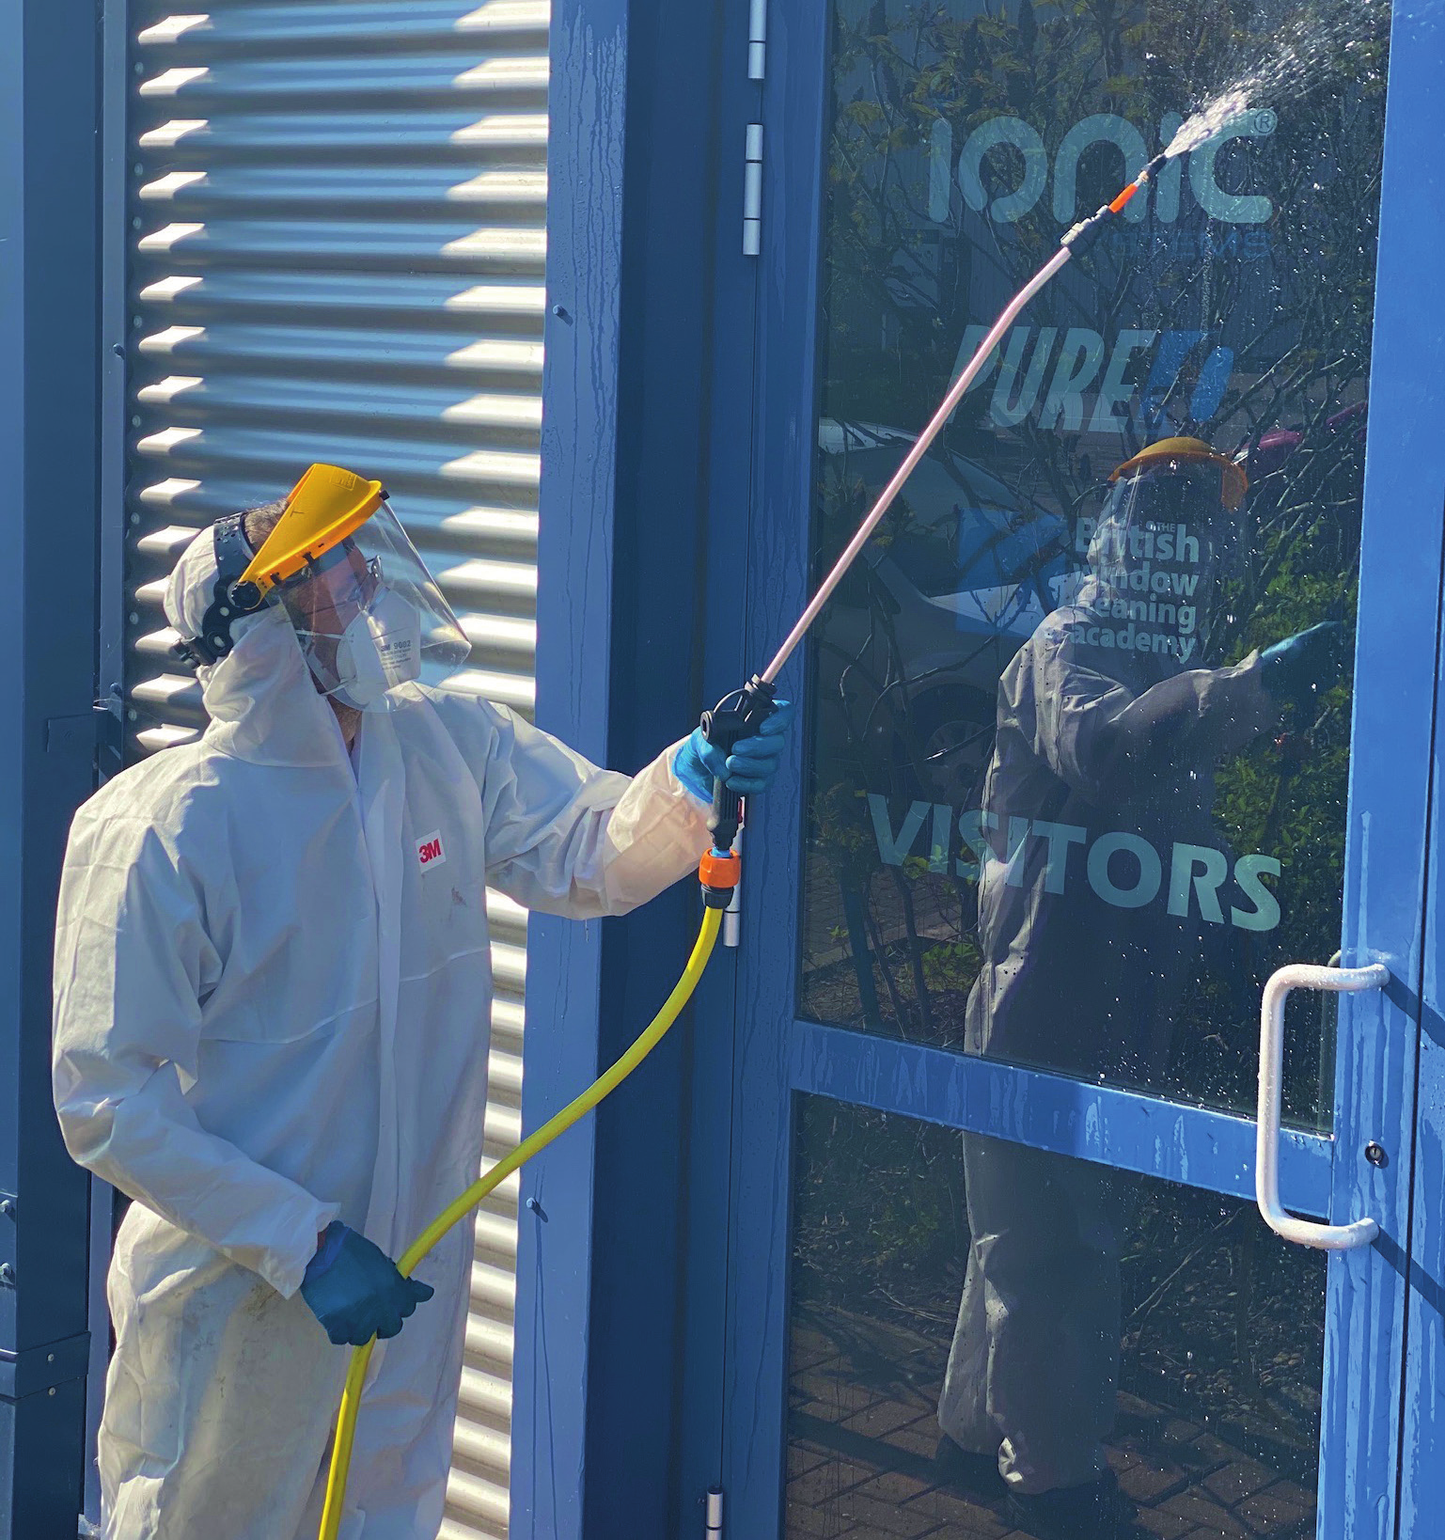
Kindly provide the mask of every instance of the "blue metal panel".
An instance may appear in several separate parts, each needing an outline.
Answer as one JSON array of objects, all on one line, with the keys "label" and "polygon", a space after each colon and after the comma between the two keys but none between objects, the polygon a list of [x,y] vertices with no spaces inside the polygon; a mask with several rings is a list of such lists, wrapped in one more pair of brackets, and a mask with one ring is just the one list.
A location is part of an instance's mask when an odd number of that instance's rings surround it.
[{"label": "blue metal panel", "polygon": [[[726,321],[747,313],[754,270],[738,249],[737,202],[718,190],[740,176],[746,54],[744,9],[633,0],[629,14],[617,515],[615,520],[609,762],[627,770],[690,730],[703,706],[737,683],[742,651],[741,560],[746,484],[717,485],[715,466],[745,478],[749,374]],[[718,1478],[728,1116],[733,954],[718,952],[694,1010],[598,1116],[584,1528],[589,1540],[691,1532],[702,1525],[702,1495]],[[686,882],[620,926],[604,942],[602,1057],[611,1060],[632,1039],[671,987],[696,932],[700,911],[695,883]],[[733,390],[712,414],[719,369]]]},{"label": "blue metal panel", "polygon": [[[756,269],[739,252],[742,135],[757,95],[746,83],[746,12],[635,0],[629,5],[574,4],[553,15],[553,123],[550,171],[549,305],[539,622],[539,720],[597,758],[630,769],[691,728],[702,705],[737,683],[742,661],[741,559],[747,499],[751,358],[737,337],[749,334]],[[731,955],[718,953],[690,1017],[599,1113],[587,1147],[549,1152],[522,1184],[542,1212],[523,1212],[514,1429],[514,1534],[624,1536],[700,1529],[702,1493],[719,1478],[733,1012]],[[532,931],[525,1122],[532,1127],[582,1081],[584,1069],[617,1057],[671,987],[699,920],[695,889],[689,883],[623,924],[578,929],[538,920]],[[576,1008],[600,987],[601,1010]]]},{"label": "blue metal panel", "polygon": [[[614,523],[609,764],[634,770],[692,729],[701,708],[696,649],[701,640],[702,546],[705,523],[700,359],[711,315],[711,298],[699,268],[710,253],[710,205],[704,175],[714,123],[688,106],[703,97],[720,63],[708,11],[633,0],[629,16],[623,266],[620,274],[623,338],[619,391],[617,516]],[[629,1540],[634,1535],[673,1533],[682,1498],[675,1449],[683,1275],[680,1270],[682,1207],[695,1160],[707,1155],[689,1136],[687,1113],[695,1028],[690,1010],[670,1037],[598,1113],[588,1420],[583,1528],[588,1540]],[[699,911],[696,884],[688,881],[610,931],[603,945],[601,1046],[604,1062],[619,1057],[670,991],[695,936]],[[728,969],[721,958],[707,985],[726,987]]]},{"label": "blue metal panel", "polygon": [[[1437,668],[1432,806],[1428,855],[1417,1091],[1418,1112],[1410,1228],[1398,1534],[1401,1540],[1434,1540],[1445,1512],[1445,907],[1440,900],[1440,873],[1445,864],[1445,767],[1438,726],[1445,703],[1445,686]],[[1436,163],[1418,163],[1410,151],[1421,135],[1438,135],[1440,124],[1438,85],[1445,59],[1445,20],[1431,13],[1397,17],[1391,84],[1394,139],[1386,143],[1387,208],[1398,231],[1388,252],[1391,284],[1421,284],[1445,235],[1445,177]],[[1398,467],[1381,456],[1380,477],[1408,476],[1411,486],[1389,491],[1419,502],[1421,517],[1439,519],[1445,500],[1445,465],[1432,426],[1445,410],[1445,389],[1437,364],[1445,352],[1445,319],[1438,304],[1422,302],[1423,289],[1406,289],[1390,307],[1399,377],[1396,407],[1408,438],[1400,456],[1421,455],[1422,464]],[[1388,1259],[1399,1268],[1402,1258],[1392,1250]],[[1388,279],[1382,255],[1382,293]]]},{"label": "blue metal panel", "polygon": [[[1442,830],[1445,766],[1438,737],[1433,752],[1434,774],[1423,965],[1422,1012],[1417,1094],[1418,1110],[1408,1262],[1408,1288],[1398,1535],[1401,1540],[1429,1540],[1438,1533],[1445,1506],[1445,909],[1440,900],[1438,875],[1445,860]],[[1435,706],[1437,723],[1445,706],[1445,680],[1437,686]],[[1436,199],[1441,194],[1438,179],[1427,178],[1421,194],[1427,194],[1433,179]],[[1392,1261],[1401,1266],[1401,1255],[1392,1252]]]},{"label": "blue metal panel", "polygon": [[[132,233],[126,213],[130,160],[126,152],[130,17],[128,2],[103,6],[101,37],[101,210],[98,258],[101,278],[99,302],[100,430],[99,437],[97,635],[96,694],[108,710],[98,717],[97,779],[104,781],[123,767],[122,689],[127,608],[124,576],[126,541],[126,342],[128,326],[127,250]],[[116,1194],[109,1185],[91,1176],[90,1254],[89,1265],[91,1351],[86,1389],[84,1517],[99,1531],[101,1498],[98,1462],[94,1460],[110,1353],[110,1318],[105,1286],[116,1222]]]},{"label": "blue metal panel", "polygon": [[[611,561],[614,527],[619,359],[627,0],[557,0],[552,12],[550,117],[563,128],[548,139],[547,321],[538,560],[537,721],[595,760],[607,757],[609,692],[605,666],[611,647]],[[511,1533],[580,1540],[586,1435],[587,1357],[592,1269],[594,1121],[589,1118],[532,1162],[523,1173],[519,1230],[512,1432]],[[595,1077],[598,1061],[602,929],[539,916],[528,929],[528,1037],[522,1101],[523,1129],[536,1128]]]},{"label": "blue metal panel", "polygon": [[41,0],[24,0],[0,15],[0,129],[6,149],[0,169],[0,344],[6,364],[0,384],[0,450],[9,489],[6,600],[0,627],[7,664],[0,679],[0,1078],[0,1190],[13,1200],[0,1222],[0,1258],[15,1270],[0,1286],[0,1534],[17,1540],[74,1534],[81,1503],[86,1325],[87,1180],[65,1155],[52,1110],[49,1086],[50,942],[60,857],[71,812],[93,785],[97,394],[96,375],[98,58],[96,31]]},{"label": "blue metal panel", "polygon": [[[792,1087],[962,1130],[985,1132],[1043,1149],[1254,1201],[1255,1123],[1250,1119],[1133,1094],[1118,1089],[800,1020],[793,1030]],[[1322,1215],[1329,1211],[1333,1140],[1310,1132],[1286,1131],[1281,1148],[1281,1187],[1286,1205],[1301,1214]]]},{"label": "blue metal panel", "polygon": [[[706,380],[711,389],[711,425],[701,472],[707,478],[707,572],[713,576],[698,614],[706,616],[702,699],[709,705],[737,686],[756,665],[744,647],[741,596],[749,547],[752,470],[749,454],[752,424],[759,263],[742,255],[741,230],[745,125],[760,115],[760,86],[747,80],[746,6],[716,7],[722,27],[715,51],[721,77],[706,110],[719,135],[703,191],[711,203],[711,236],[715,253]],[[687,1226],[681,1259],[685,1310],[679,1387],[678,1512],[668,1534],[691,1535],[702,1532],[697,1498],[723,1479],[725,1348],[730,1306],[728,1209],[732,1174],[732,1119],[739,1025],[735,952],[715,961],[695,1007],[691,1043],[693,1057]],[[761,865],[754,871],[748,833],[744,839],[743,913],[763,901]],[[757,805],[755,833],[764,839],[780,804],[792,794],[778,789]]]}]

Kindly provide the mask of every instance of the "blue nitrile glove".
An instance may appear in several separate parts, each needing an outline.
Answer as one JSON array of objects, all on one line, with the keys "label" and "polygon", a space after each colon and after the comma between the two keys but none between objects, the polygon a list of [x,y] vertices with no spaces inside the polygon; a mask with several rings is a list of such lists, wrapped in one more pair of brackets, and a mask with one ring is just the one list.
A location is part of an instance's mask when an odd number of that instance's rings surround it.
[{"label": "blue nitrile glove", "polygon": [[711,804],[715,779],[721,776],[729,790],[745,796],[755,796],[766,790],[775,779],[795,712],[793,702],[778,699],[772,713],[764,720],[755,736],[738,741],[726,759],[719,748],[708,741],[698,727],[680,747],[673,761],[674,772],[687,788],[702,800]]},{"label": "blue nitrile glove", "polygon": [[299,1290],[334,1345],[364,1346],[373,1336],[384,1339],[396,1336],[417,1305],[432,1298],[434,1289],[416,1279],[403,1277],[392,1260],[375,1244],[336,1220],[324,1231],[319,1248],[307,1267]]},{"label": "blue nitrile glove", "polygon": [[1342,623],[1327,620],[1268,647],[1260,655],[1263,685],[1273,696],[1306,702],[1311,696],[1324,693],[1338,681],[1344,668],[1345,638]]}]

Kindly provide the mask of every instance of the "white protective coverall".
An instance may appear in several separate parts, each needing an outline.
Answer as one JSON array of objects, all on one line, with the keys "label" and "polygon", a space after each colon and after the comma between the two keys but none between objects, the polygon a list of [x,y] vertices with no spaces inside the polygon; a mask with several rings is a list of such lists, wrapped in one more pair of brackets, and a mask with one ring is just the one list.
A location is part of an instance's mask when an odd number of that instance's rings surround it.
[{"label": "white protective coverall", "polygon": [[[692,870],[707,840],[706,809],[671,773],[672,749],[632,778],[600,770],[504,708],[412,684],[397,711],[364,715],[354,767],[331,708],[316,691],[286,615],[270,608],[242,625],[234,652],[201,676],[210,722],[202,737],[121,773],[79,809],[62,877],[56,944],[54,1086],[61,1126],[74,1157],[135,1200],[122,1223],[108,1282],[116,1338],[99,1444],[107,1540],[310,1540],[318,1529],[328,1438],[350,1352],[332,1346],[297,1290],[320,1231],[337,1216],[394,1256],[480,1172],[487,1087],[491,974],[485,888],[490,883],[527,907],[578,918],[626,913]],[[462,1355],[473,1238],[459,1225],[416,1270],[437,1291],[394,1340],[377,1344],[353,1464],[343,1540],[433,1540],[441,1521]],[[215,574],[209,530],[183,556],[166,602],[171,621],[194,634]]]},{"label": "white protective coverall", "polygon": [[[1220,933],[1193,905],[1171,914],[1166,890],[1141,908],[1105,901],[1086,877],[1084,849],[1103,835],[1123,835],[1168,857],[1175,841],[1212,850],[1223,839],[1213,818],[1214,766],[1278,719],[1255,654],[1231,668],[1187,668],[1165,623],[1154,627],[1171,650],[1101,645],[1100,634],[1134,591],[1105,582],[1092,549],[1093,572],[1074,603],[1049,615],[1007,667],[999,683],[996,742],[981,800],[995,849],[983,859],[979,895],[981,970],[966,1007],[967,1051],[1098,1082],[1148,1084],[1164,1067],[1179,1001],[1207,945]],[[1105,1167],[978,1135],[962,1136],[970,1241],[959,1315],[938,1412],[941,1429],[967,1451],[997,1456],[1000,1472],[1014,1491],[1033,1494],[1089,1484],[1106,1471],[1102,1441],[1113,1426],[1120,1342],[1120,1253],[1125,1214],[1118,1179]]]}]

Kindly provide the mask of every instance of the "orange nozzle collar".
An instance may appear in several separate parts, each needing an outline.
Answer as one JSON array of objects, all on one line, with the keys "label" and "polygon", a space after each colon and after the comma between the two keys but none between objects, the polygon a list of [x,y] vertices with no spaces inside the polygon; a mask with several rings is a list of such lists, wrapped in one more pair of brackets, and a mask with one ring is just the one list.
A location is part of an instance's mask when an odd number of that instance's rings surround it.
[{"label": "orange nozzle collar", "polygon": [[1140,189],[1141,183],[1137,180],[1128,184],[1109,205],[1110,212],[1116,215],[1120,214]]},{"label": "orange nozzle collar", "polygon": [[736,887],[741,875],[741,859],[735,851],[722,854],[710,850],[702,856],[699,865],[699,879],[703,886],[715,890],[730,890]]}]

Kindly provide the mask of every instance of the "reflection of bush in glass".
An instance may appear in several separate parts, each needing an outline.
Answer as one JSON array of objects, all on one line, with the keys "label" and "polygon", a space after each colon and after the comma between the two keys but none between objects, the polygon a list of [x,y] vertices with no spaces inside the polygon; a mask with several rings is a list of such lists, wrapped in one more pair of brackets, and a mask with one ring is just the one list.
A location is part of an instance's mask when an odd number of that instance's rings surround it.
[{"label": "reflection of bush in glass", "polygon": [[[1121,1251],[1124,1328],[1120,1388],[1159,1408],[1209,1422],[1225,1436],[1241,1433],[1296,1452],[1307,1468],[1317,1451],[1324,1312],[1325,1260],[1269,1236],[1251,1206],[1147,1178],[1122,1175],[1128,1220]],[[802,1100],[794,1182],[793,1297],[797,1313],[839,1312],[907,1328],[935,1344],[940,1381],[958,1310],[969,1241],[960,1135],[950,1130],[811,1097]]]},{"label": "reflection of bush in glass", "polygon": [[[991,384],[970,394],[946,434],[950,450],[1006,481],[1024,505],[1069,518],[1097,511],[1088,491],[1145,437],[1189,430],[1246,459],[1254,486],[1237,531],[1239,550],[1206,621],[1205,664],[1220,665],[1326,618],[1354,626],[1384,91],[1384,45],[1378,32],[1352,50],[1351,77],[1323,75],[1307,95],[1282,106],[1274,133],[1221,151],[1217,179],[1228,191],[1269,196],[1276,215],[1252,235],[1270,254],[1248,261],[1241,230],[1209,223],[1186,190],[1178,221],[1134,224],[1034,307],[1032,326],[1195,328],[1234,350],[1232,382],[1208,423],[1188,418],[1204,348],[1144,424],[1138,409],[1148,358],[1137,364],[1131,422],[1119,442],[990,421]],[[1259,24],[1255,5],[1208,0],[1123,6],[838,1],[832,43],[835,105],[825,207],[823,417],[913,432],[943,393],[966,327],[987,319],[1061,235],[1053,207],[1053,160],[1064,134],[1090,112],[1123,115],[1153,144],[1166,111],[1184,112]],[[802,1000],[812,1015],[956,1047],[975,950],[970,885],[911,866],[881,869],[864,793],[889,795],[895,823],[914,798],[963,806],[978,747],[956,750],[990,708],[980,692],[917,687],[881,586],[861,562],[847,602],[870,622],[865,646],[826,615],[817,635],[814,678],[829,681],[816,707]],[[1247,1105],[1253,1093],[1259,987],[1282,960],[1327,960],[1338,944],[1349,742],[1348,681],[1219,768],[1215,814],[1221,846],[1278,857],[1282,922],[1272,933],[1225,935],[1177,1021],[1168,1090],[1195,1100]],[[947,224],[928,218],[928,144],[938,121],[949,124],[954,159],[971,132],[1001,113],[1022,118],[1038,131],[1050,158],[1049,187],[1021,220],[1000,224],[963,210],[955,182]],[[838,550],[879,487],[820,467],[814,533],[820,561]],[[1321,1120],[1317,1017],[1292,1022],[1288,1103],[1296,1117]],[[1079,161],[1077,203],[1086,212],[1118,184],[1119,152],[1096,145]],[[1014,191],[1023,169],[1017,151],[1003,147],[984,157],[979,173],[990,198]],[[921,521],[905,501],[880,539],[893,542]]]}]

